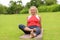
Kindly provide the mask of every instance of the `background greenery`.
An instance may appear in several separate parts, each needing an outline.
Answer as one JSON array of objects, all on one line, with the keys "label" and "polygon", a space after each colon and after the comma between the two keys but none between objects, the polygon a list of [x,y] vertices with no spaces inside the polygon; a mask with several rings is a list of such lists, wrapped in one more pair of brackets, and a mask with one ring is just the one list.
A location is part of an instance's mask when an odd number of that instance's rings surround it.
[{"label": "background greenery", "polygon": [[21,0],[15,1],[13,1],[11,0],[9,6],[10,7],[3,6],[5,5],[0,4],[0,14],[23,14],[28,13],[29,8],[32,6],[36,6],[38,8],[39,12],[55,12],[60,11],[60,5],[57,4],[57,0],[31,0],[30,2],[26,2],[28,3],[24,6],[22,5],[22,1]]},{"label": "background greenery", "polygon": [[[7,15],[2,15],[1,13],[0,18],[0,40],[19,40],[19,37],[24,34],[23,33],[20,29],[19,31],[18,25],[20,24],[22,24],[26,25],[26,17],[30,14],[21,14]],[[44,30],[43,36],[43,40],[60,40],[60,12],[49,12],[51,13],[47,12],[45,13],[39,13],[40,16],[41,14],[42,20],[42,26]]]},{"label": "background greenery", "polygon": [[[29,14],[28,15],[28,11],[30,7],[31,6],[36,6],[38,8],[39,14],[40,16],[41,14],[42,20],[42,26],[44,30],[43,36],[43,40],[60,40],[60,11],[59,13],[60,9],[60,4],[59,6],[56,2],[56,0],[43,0],[45,1],[37,0],[32,0],[29,2],[24,6],[22,5],[22,1],[20,0],[18,1],[10,1],[9,7],[3,6],[5,5],[0,4],[0,40],[19,40],[19,37],[24,34],[21,30],[19,30],[18,26],[19,24],[23,24],[26,25],[26,19]],[[5,16],[5,14],[6,14],[6,15]]]}]

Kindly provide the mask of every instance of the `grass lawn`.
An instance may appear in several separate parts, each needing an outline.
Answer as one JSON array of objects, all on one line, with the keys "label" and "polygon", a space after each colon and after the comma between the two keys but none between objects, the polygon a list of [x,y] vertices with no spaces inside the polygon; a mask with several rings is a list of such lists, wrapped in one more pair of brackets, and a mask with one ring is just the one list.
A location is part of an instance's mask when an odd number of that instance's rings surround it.
[{"label": "grass lawn", "polygon": [[[18,25],[20,24],[22,24],[26,25],[26,17],[30,14],[15,14],[13,15],[0,15],[0,40],[19,40],[19,36],[23,35],[23,33],[20,29],[19,31]],[[42,13],[38,14],[41,15],[42,19],[42,25],[43,29],[44,29],[43,40],[60,40],[60,12],[49,12],[51,13],[48,12],[46,13]]]}]

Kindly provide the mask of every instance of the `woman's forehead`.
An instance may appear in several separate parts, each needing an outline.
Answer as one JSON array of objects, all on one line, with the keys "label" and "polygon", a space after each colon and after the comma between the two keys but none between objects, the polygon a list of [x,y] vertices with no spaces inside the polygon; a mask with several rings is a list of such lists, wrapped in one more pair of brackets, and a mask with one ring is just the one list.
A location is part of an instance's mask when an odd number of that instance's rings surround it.
[{"label": "woman's forehead", "polygon": [[36,8],[32,8],[29,10],[36,10]]}]

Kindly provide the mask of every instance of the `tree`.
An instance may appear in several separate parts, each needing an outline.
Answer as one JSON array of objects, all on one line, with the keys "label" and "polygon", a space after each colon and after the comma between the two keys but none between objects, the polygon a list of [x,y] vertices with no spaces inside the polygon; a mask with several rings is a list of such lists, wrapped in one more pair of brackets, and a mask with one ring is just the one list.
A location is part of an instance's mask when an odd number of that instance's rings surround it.
[{"label": "tree", "polygon": [[31,2],[30,2],[32,6],[34,6],[39,7],[37,6],[41,5],[41,0],[31,0]]},{"label": "tree", "polygon": [[7,7],[2,5],[1,3],[0,6],[0,14],[6,14],[7,12]]},{"label": "tree", "polygon": [[31,5],[29,1],[25,6],[26,8],[30,8]]},{"label": "tree", "polygon": [[16,2],[19,4],[22,4],[22,1],[21,0]]},{"label": "tree", "polygon": [[21,0],[16,2],[19,4],[17,4],[16,13],[18,13],[23,9],[22,2]]},{"label": "tree", "polygon": [[57,0],[45,0],[46,5],[50,5],[58,3],[57,2]]},{"label": "tree", "polygon": [[[8,13],[13,14],[15,14],[16,12],[16,14],[20,12],[22,9],[22,4],[21,6],[22,2],[21,0],[19,1],[15,2],[17,1],[10,1],[10,5],[8,9]],[[17,5],[17,3],[18,3],[18,4]]]},{"label": "tree", "polygon": [[41,5],[41,0],[32,0],[25,5],[29,7],[32,6],[36,6],[37,7]]}]

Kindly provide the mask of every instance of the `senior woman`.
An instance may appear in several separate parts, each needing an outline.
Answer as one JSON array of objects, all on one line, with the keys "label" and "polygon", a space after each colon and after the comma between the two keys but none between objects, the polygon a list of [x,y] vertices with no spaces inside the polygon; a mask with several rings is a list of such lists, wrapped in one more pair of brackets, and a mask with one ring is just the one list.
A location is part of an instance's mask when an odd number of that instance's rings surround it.
[{"label": "senior woman", "polygon": [[35,6],[31,6],[29,10],[29,14],[30,14],[27,18],[27,28],[26,26],[21,24],[20,26],[19,24],[19,29],[20,29],[26,34],[30,34],[31,39],[32,38],[35,37],[41,33],[41,17],[37,15],[38,11],[36,7]]}]

